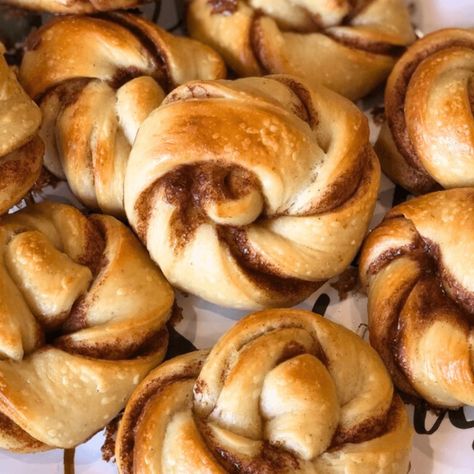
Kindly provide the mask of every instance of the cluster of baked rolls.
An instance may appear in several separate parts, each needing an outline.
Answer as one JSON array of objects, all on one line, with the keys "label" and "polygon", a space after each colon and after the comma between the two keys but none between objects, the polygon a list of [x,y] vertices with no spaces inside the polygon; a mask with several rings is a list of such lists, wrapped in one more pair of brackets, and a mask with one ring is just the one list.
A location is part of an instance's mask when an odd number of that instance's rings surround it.
[{"label": "cluster of baked rolls", "polygon": [[[457,29],[439,31],[416,41],[407,8],[402,0],[190,0],[185,17],[191,38],[171,34],[136,12],[116,11],[138,6],[140,0],[6,0],[9,5],[55,13],[94,14],[54,18],[28,36],[17,70],[0,57],[0,215],[0,363],[0,446],[21,453],[77,446],[122,414],[116,438],[115,455],[120,473],[323,473],[405,474],[408,470],[412,431],[405,409],[392,384],[406,395],[438,407],[453,408],[474,403],[473,343],[474,283],[470,262],[474,229],[474,187],[474,164],[474,31]],[[367,236],[360,258],[360,278],[368,294],[370,346],[349,330],[309,312],[277,308],[299,304],[328,280],[342,273],[354,260],[368,232],[379,190],[380,164],[388,177],[418,195],[443,188],[459,188],[425,195],[391,209],[381,224]],[[175,287],[224,307],[265,310],[242,319],[209,350],[190,353],[164,363]],[[7,215],[33,188],[43,166],[66,183],[84,207],[102,214],[85,215],[70,205],[46,201]],[[366,116],[351,102],[368,94],[388,77],[385,95],[385,123],[373,151]],[[228,80],[226,65],[239,79]]]}]

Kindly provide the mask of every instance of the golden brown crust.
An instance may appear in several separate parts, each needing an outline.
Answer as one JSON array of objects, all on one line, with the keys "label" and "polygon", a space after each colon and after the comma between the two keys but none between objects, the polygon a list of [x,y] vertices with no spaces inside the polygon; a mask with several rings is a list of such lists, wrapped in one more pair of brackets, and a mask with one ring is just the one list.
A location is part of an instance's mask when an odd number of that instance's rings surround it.
[{"label": "golden brown crust", "polygon": [[3,0],[2,3],[15,7],[40,12],[47,12],[57,14],[88,14],[118,10],[125,10],[137,7],[144,3],[148,3],[150,0]]},{"label": "golden brown crust", "polygon": [[415,39],[407,9],[402,0],[375,0],[355,2],[349,0],[313,2],[305,0],[239,0],[231,1],[209,0],[191,0],[187,16],[187,26],[192,36],[210,45],[221,54],[232,69],[240,76],[251,76],[274,73],[297,75],[312,85],[320,83],[354,100],[366,95],[387,77],[395,62],[395,58]]},{"label": "golden brown crust", "polygon": [[415,194],[421,194],[443,188],[470,186],[474,184],[474,121],[472,115],[472,82],[474,67],[474,30],[446,29],[429,34],[409,48],[394,68],[389,78],[385,94],[385,110],[387,123],[383,128],[376,147],[385,173],[393,180]]},{"label": "golden brown crust", "polygon": [[295,310],[269,310],[247,316],[222,337],[210,352],[195,352],[170,360],[155,370],[139,385],[128,403],[119,427],[115,453],[120,474],[163,472],[187,472],[264,474],[279,473],[341,472],[398,474],[407,471],[412,432],[403,404],[393,390],[388,373],[372,348],[353,333],[312,313]]},{"label": "golden brown crust", "polygon": [[474,403],[473,343],[474,281],[470,264],[473,226],[474,192],[470,187],[428,194],[393,208],[382,223],[367,238],[362,251],[360,263],[360,276],[369,293],[369,326],[371,343],[382,357],[397,386],[407,394],[427,400],[432,406],[453,408]]},{"label": "golden brown crust", "polygon": [[159,108],[143,123],[132,150],[125,181],[125,205],[128,219],[170,282],[179,287],[220,305],[245,308],[257,308],[293,305],[304,299],[324,281],[342,272],[352,260],[366,232],[376,199],[380,173],[377,160],[368,140],[368,126],[365,117],[347,100],[320,86],[313,90],[303,82],[290,76],[269,76],[231,81],[193,81],[173,91]]},{"label": "golden brown crust", "polygon": [[188,38],[176,37],[138,16],[125,13],[111,13],[90,17],[85,16],[67,17],[53,20],[31,34],[26,43],[26,50],[20,69],[21,80],[27,91],[40,104],[44,117],[40,133],[46,144],[45,166],[57,177],[67,179],[73,192],[86,206],[123,217],[123,179],[130,149],[139,126],[149,113],[159,105],[168,91],[177,85],[192,79],[212,79],[225,77],[225,68],[219,56],[208,47]]},{"label": "golden brown crust", "polygon": [[166,326],[173,301],[173,292],[138,241],[126,227],[112,217],[100,215],[87,218],[71,206],[45,201],[2,218],[0,222],[0,244],[1,248],[0,275],[0,446],[25,453],[57,447],[70,448],[86,440],[113,419],[122,408],[135,386],[165,355],[168,337]]},{"label": "golden brown crust", "polygon": [[4,48],[0,42],[0,214],[4,213],[26,195],[33,185],[40,174],[44,150],[44,146],[37,133],[40,126],[41,116],[40,110],[21,88],[14,73],[7,64],[3,56]]}]

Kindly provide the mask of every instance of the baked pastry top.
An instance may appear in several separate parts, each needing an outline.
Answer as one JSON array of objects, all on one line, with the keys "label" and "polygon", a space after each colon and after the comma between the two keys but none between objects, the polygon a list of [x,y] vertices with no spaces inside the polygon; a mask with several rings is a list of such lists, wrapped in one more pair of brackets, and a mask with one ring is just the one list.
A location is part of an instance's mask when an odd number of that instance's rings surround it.
[{"label": "baked pastry top", "polygon": [[383,359],[399,389],[414,397],[426,399],[432,406],[452,408],[474,404],[474,374],[473,370],[474,350],[474,267],[471,263],[474,253],[474,188],[461,188],[428,194],[397,206],[388,212],[384,220],[369,236],[363,247],[360,263],[360,277],[368,291],[368,305],[370,340]]},{"label": "baked pastry top", "polygon": [[401,51],[415,39],[407,9],[403,0],[323,0],[317,1],[297,0],[190,0],[186,24],[191,35],[216,49],[239,76],[255,76],[267,74],[281,73],[299,76],[312,86],[321,83],[353,100],[363,97],[387,77]]},{"label": "baked pastry top", "polygon": [[58,14],[84,14],[104,12],[115,10],[121,10],[130,9],[149,2],[149,0],[2,0],[2,3],[14,7],[36,11]]},{"label": "baked pastry top", "polygon": [[45,201],[4,217],[0,221],[0,364],[0,447],[16,451],[29,452],[55,448],[71,448],[88,439],[117,415],[140,380],[164,358],[168,339],[166,327],[174,297],[172,289],[131,231],[116,219],[103,215],[85,216],[71,206]]},{"label": "baked pastry top", "polygon": [[120,474],[194,472],[217,473],[308,473],[399,474],[407,472],[412,433],[404,406],[396,394],[384,365],[374,350],[354,333],[313,313],[303,311],[278,309],[252,314],[243,319],[221,338],[210,352],[195,352],[170,360],[149,374],[132,395],[119,426],[116,444],[116,461]]},{"label": "baked pastry top", "polygon": [[15,73],[9,67],[3,55],[5,50],[0,42],[0,214],[4,213],[21,199],[31,188],[39,176],[41,169],[44,150],[44,146],[37,133],[41,122],[41,112],[34,102],[27,95],[18,82]]},{"label": "baked pastry top", "polygon": [[29,36],[20,70],[20,79],[26,90],[40,105],[44,118],[40,133],[46,144],[45,166],[57,177],[67,179],[72,191],[86,206],[119,216],[123,215],[123,179],[129,153],[138,128],[145,117],[160,104],[165,94],[175,86],[192,79],[217,79],[225,76],[225,68],[219,56],[208,47],[188,38],[173,36],[152,23],[138,16],[124,13],[115,13],[94,17],[81,16],[54,19]]},{"label": "baked pastry top", "polygon": [[474,121],[473,117],[474,93],[474,30],[446,29],[434,32],[417,41],[402,57],[393,70],[389,78],[385,94],[385,112],[387,121],[382,128],[376,147],[384,172],[394,181],[416,195],[440,189],[474,185]]},{"label": "baked pastry top", "polygon": [[249,78],[232,81],[194,81],[178,88],[143,122],[132,150],[125,178],[125,207],[129,221],[172,284],[220,305],[243,308],[259,308],[295,304],[309,295],[326,280],[343,271],[352,261],[365,234],[376,202],[380,173],[377,159],[369,143],[369,131],[366,118],[351,102],[321,86],[311,89],[298,79],[288,76],[270,76],[265,78]]}]

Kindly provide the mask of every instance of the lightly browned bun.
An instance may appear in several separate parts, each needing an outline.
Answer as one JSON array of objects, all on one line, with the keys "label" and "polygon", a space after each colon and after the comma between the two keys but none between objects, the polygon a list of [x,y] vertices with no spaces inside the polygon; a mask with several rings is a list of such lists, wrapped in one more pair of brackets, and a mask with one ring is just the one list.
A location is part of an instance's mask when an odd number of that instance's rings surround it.
[{"label": "lightly browned bun", "polygon": [[326,0],[320,1],[300,0],[190,0],[186,24],[191,35],[216,49],[239,76],[255,76],[278,73],[299,76],[311,87],[322,84],[353,100],[363,97],[386,79],[400,53],[415,39],[406,5],[403,0]]},{"label": "lightly browned bun", "polygon": [[41,121],[41,111],[28,96],[19,84],[15,74],[9,67],[3,55],[6,50],[0,42],[0,214],[3,214],[27,194],[39,176],[41,169],[44,150],[44,144],[38,136],[38,131]]},{"label": "lightly browned bun", "polygon": [[394,68],[389,78],[385,93],[385,111],[387,122],[383,125],[376,147],[384,172],[395,182],[416,195],[441,189],[474,185],[474,122],[473,115],[474,93],[474,30],[460,29],[444,29],[425,36],[408,49]]},{"label": "lightly browned bun", "polygon": [[340,473],[365,474],[401,474],[407,472],[413,433],[404,406],[393,390],[389,375],[375,351],[354,333],[313,313],[305,311],[277,309],[264,311],[247,316],[221,337],[210,353],[199,351],[172,359],[155,370],[138,386],[127,405],[118,430],[116,446],[116,461],[120,474],[179,473],[204,472],[208,474]]},{"label": "lightly browned bun", "polygon": [[352,261],[365,235],[375,206],[380,174],[378,161],[369,143],[369,130],[366,118],[352,103],[322,86],[312,89],[299,79],[288,76],[271,76],[264,78],[249,78],[232,81],[193,81],[174,90],[142,124],[131,153],[125,180],[125,206],[129,221],[171,284],[219,305],[242,308],[260,308],[293,305],[307,297],[326,280],[342,272]]},{"label": "lightly browned bun", "polygon": [[359,266],[361,279],[368,291],[368,305],[370,340],[383,359],[399,389],[411,396],[424,399],[434,407],[452,408],[474,404],[474,375],[473,370],[474,348],[474,265],[470,262],[474,254],[474,188],[461,188],[428,194],[397,206],[388,212],[384,220],[368,237],[363,248]]},{"label": "lightly browned bun", "polygon": [[52,20],[29,36],[20,69],[20,79],[26,90],[40,105],[44,117],[40,133],[46,144],[45,167],[59,178],[67,180],[73,193],[89,208],[117,216],[123,216],[123,180],[130,150],[139,126],[149,113],[159,105],[167,92],[178,85],[193,79],[217,79],[225,76],[225,67],[219,55],[208,47],[188,38],[174,36],[147,20],[135,15],[124,13],[112,13],[98,16],[71,16]]},{"label": "lightly browned bun", "polygon": [[0,221],[0,424],[0,447],[19,452],[31,452],[55,448],[70,448],[82,443],[116,417],[140,380],[163,359],[167,348],[168,335],[166,327],[174,297],[172,289],[131,231],[113,217],[102,215],[85,216],[71,206],[45,201],[4,217]]}]

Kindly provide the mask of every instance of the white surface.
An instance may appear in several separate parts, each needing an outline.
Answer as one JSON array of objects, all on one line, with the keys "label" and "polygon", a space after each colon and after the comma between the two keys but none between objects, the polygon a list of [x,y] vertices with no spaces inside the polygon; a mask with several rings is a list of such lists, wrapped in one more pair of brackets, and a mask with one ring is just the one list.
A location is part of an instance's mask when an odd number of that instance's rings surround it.
[{"label": "white surface", "polygon": [[[438,430],[432,435],[416,435],[411,460],[412,466],[411,473],[422,474],[474,474],[474,428],[464,430],[454,427],[446,415]],[[180,296],[177,301],[183,309],[184,319],[177,329],[199,348],[210,347],[244,312],[224,310],[191,296],[187,297]],[[445,26],[474,26],[474,0],[420,0],[416,3],[415,22],[420,31],[427,32]],[[16,455],[0,450],[0,474],[63,474],[63,451],[55,450],[50,452],[33,455]],[[323,293],[330,295],[331,303],[326,312],[326,316],[351,328],[363,336],[363,328],[359,325],[366,321],[366,299],[358,294],[342,302],[338,301],[337,292],[327,284],[300,306],[310,310],[318,296]],[[102,434],[98,434],[87,443],[77,448],[75,460],[76,474],[104,474],[116,472],[114,464],[107,464],[101,460],[100,447],[103,441]],[[378,222],[392,202],[393,186],[388,180],[384,178],[373,223]],[[47,192],[48,196],[63,199],[66,195],[65,186],[61,186],[53,192]],[[469,421],[474,421],[474,408],[464,408],[465,417]],[[165,21],[167,26],[174,24],[175,17],[174,12],[166,12],[168,17]],[[436,420],[436,416],[429,414],[425,424],[429,429]],[[413,417],[413,409],[409,407],[410,416]],[[165,5],[174,3],[168,0]]]}]

